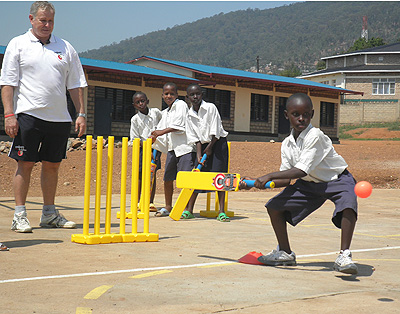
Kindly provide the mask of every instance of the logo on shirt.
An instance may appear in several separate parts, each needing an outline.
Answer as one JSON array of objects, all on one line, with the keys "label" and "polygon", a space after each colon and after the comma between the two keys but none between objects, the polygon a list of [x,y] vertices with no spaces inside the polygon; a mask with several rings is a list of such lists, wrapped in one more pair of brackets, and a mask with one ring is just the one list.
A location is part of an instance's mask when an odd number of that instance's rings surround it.
[{"label": "logo on shirt", "polygon": [[62,52],[55,52],[57,55],[59,60],[63,60],[64,56]]},{"label": "logo on shirt", "polygon": [[23,157],[24,152],[27,151],[24,146],[16,146],[15,148],[17,151],[17,155],[21,157],[22,155]]}]

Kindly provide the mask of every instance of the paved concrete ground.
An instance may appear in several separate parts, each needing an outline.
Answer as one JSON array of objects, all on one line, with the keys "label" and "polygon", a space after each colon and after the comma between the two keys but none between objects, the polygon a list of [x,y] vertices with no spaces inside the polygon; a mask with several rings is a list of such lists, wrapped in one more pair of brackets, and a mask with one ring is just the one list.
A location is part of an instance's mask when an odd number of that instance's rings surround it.
[{"label": "paved concrete ground", "polygon": [[[83,197],[58,197],[57,202],[64,215],[78,223],[77,230],[42,229],[38,227],[40,215],[40,198],[29,198],[29,218],[34,229],[32,234],[19,234],[10,230],[13,208],[13,199],[0,196],[0,239],[10,247],[10,252],[0,252],[0,277],[1,313],[177,313],[264,313],[268,312],[323,313],[400,313],[400,278],[399,273],[400,251],[400,190],[375,190],[370,198],[360,200],[360,215],[353,242],[353,259],[358,263],[359,275],[353,276],[338,273],[331,270],[338,251],[340,232],[329,222],[333,207],[329,202],[297,227],[289,229],[292,247],[298,255],[298,267],[269,267],[236,263],[237,259],[251,251],[268,252],[277,245],[263,203],[277,192],[232,192],[229,197],[229,208],[236,214],[230,223],[222,223],[212,219],[200,218],[197,212],[205,207],[204,195],[198,197],[196,219],[176,222],[167,217],[150,219],[150,232],[160,233],[160,242],[87,245],[72,243],[70,239],[72,233],[82,233]],[[118,220],[114,218],[118,205],[118,197],[114,195],[112,228],[117,232]],[[162,205],[163,195],[157,195],[156,204]]]}]

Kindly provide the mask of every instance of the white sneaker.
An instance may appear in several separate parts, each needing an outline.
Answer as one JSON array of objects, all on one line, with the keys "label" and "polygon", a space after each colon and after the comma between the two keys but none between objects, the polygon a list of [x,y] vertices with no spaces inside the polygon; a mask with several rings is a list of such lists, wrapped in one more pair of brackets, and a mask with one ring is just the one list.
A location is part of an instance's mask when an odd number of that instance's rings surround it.
[{"label": "white sneaker", "polygon": [[271,266],[296,266],[296,257],[294,252],[291,252],[291,254],[289,254],[284,251],[283,251],[274,250],[269,253],[258,258],[258,261],[266,265]]},{"label": "white sneaker", "polygon": [[348,274],[357,274],[358,272],[358,267],[353,263],[352,258],[352,253],[347,248],[345,251],[341,250],[338,256],[335,261],[333,268],[336,271]]},{"label": "white sneaker", "polygon": [[28,233],[32,232],[32,228],[31,227],[28,218],[27,220],[27,215],[26,211],[22,211],[22,212],[14,214],[14,217],[12,223],[11,230],[14,230],[15,232],[24,233]]},{"label": "white sneaker", "polygon": [[72,229],[76,228],[76,223],[72,221],[67,220],[65,217],[56,210],[55,212],[49,215],[42,214],[40,221],[40,225],[41,227],[52,228],[65,228]]}]

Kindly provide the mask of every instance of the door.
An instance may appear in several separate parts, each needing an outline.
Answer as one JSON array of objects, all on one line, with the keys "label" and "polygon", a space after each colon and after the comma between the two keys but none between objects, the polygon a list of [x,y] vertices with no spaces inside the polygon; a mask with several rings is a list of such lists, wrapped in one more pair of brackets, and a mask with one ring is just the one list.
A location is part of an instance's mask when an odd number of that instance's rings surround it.
[{"label": "door", "polygon": [[290,125],[289,120],[285,118],[284,112],[286,108],[286,104],[287,98],[285,97],[279,97],[279,111],[278,130],[278,134],[289,134],[290,132]]}]

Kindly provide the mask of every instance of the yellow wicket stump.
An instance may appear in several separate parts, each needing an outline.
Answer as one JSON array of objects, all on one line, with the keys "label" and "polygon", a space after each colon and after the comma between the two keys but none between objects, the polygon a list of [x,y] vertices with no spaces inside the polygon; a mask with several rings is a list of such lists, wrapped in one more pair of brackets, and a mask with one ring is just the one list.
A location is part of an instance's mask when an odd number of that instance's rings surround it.
[{"label": "yellow wicket stump", "polygon": [[137,221],[138,217],[137,213],[139,166],[139,151],[140,139],[135,139],[133,144],[132,153],[131,205],[132,233],[126,233],[126,192],[127,170],[128,142],[128,138],[124,137],[122,140],[122,144],[120,210],[120,220],[119,233],[111,233],[111,208],[112,186],[113,161],[114,149],[114,137],[108,137],[107,189],[106,198],[105,223],[105,228],[104,232],[100,232],[101,183],[103,144],[102,146],[103,136],[96,138],[101,145],[97,145],[96,184],[94,219],[94,232],[89,234],[90,208],[90,188],[91,174],[92,152],[92,136],[87,136],[85,172],[84,209],[83,234],[72,234],[71,241],[76,243],[89,244],[121,243],[126,242],[155,242],[159,240],[159,235],[154,233],[149,233],[149,214],[150,192],[150,172],[151,150],[151,139],[143,143],[143,168],[142,181],[146,181],[145,182],[141,197],[143,202],[143,232],[137,233]]}]

